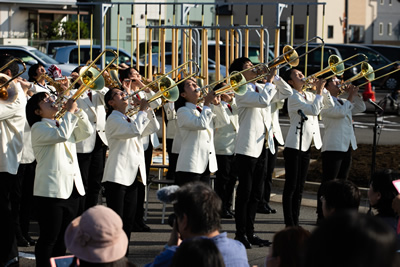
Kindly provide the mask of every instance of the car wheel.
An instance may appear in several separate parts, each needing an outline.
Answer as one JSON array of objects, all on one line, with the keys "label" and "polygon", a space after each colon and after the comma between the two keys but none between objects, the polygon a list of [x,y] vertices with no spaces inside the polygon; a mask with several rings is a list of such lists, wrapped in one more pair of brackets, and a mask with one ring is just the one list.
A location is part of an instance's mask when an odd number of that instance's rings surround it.
[{"label": "car wheel", "polygon": [[390,77],[386,80],[385,85],[385,87],[390,90],[392,90],[396,89],[398,85],[398,81],[394,78]]}]

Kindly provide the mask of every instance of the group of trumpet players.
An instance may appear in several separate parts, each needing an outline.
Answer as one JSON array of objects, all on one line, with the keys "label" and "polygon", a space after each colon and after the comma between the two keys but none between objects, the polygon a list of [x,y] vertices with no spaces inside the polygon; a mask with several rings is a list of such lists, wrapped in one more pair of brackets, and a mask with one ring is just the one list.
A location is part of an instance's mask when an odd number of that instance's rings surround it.
[{"label": "group of trumpet players", "polygon": [[[310,159],[309,153],[312,143],[319,149],[322,145],[324,181],[335,178],[347,178],[351,160],[351,149],[357,149],[352,124],[352,114],[365,110],[365,105],[358,95],[358,88],[348,84],[344,90],[349,94],[347,99],[339,98],[339,82],[335,75],[327,80],[314,78],[308,81],[298,69],[290,68],[280,78],[276,73],[277,63],[270,67],[255,65],[247,58],[238,58],[230,65],[231,81],[237,76],[244,77],[229,85],[228,79],[220,82],[216,88],[223,87],[222,93],[202,92],[193,76],[188,76],[176,83],[167,80],[163,86],[174,89],[167,92],[158,85],[162,95],[175,94],[164,106],[169,119],[168,128],[175,128],[170,136],[170,168],[169,173],[175,173],[175,180],[178,185],[197,180],[209,182],[210,173],[216,172],[216,191],[222,198],[225,215],[231,213],[230,204],[234,184],[239,180],[235,209],[236,239],[249,249],[252,245],[267,246],[271,243],[255,235],[254,223],[258,205],[264,194],[269,201],[271,170],[267,159],[277,154],[277,145],[284,145],[286,180],[283,195],[283,208],[286,226],[298,225],[301,197]],[[49,266],[49,257],[65,255],[63,234],[68,223],[80,212],[97,203],[98,196],[102,182],[105,188],[107,204],[123,218],[125,232],[129,238],[135,222],[144,230],[149,230],[143,222],[144,188],[150,167],[152,148],[159,145],[156,133],[160,127],[153,110],[160,105],[161,101],[150,88],[142,83],[142,77],[133,67],[121,72],[119,84],[108,87],[95,81],[105,72],[87,72],[94,62],[82,71],[71,74],[75,81],[73,85],[82,83],[81,78],[89,79],[84,88],[73,89],[66,79],[56,84],[68,93],[54,89],[59,96],[56,106],[52,88],[43,82],[45,71],[40,65],[31,76],[37,81],[33,85],[21,80],[13,83],[18,92],[16,101],[0,105],[1,145],[3,150],[0,164],[2,209],[8,220],[2,220],[1,239],[9,241],[1,243],[1,263],[12,260],[15,255],[15,236],[9,231],[13,226],[7,200],[15,182],[22,153],[29,150],[29,142],[23,143],[23,132],[28,137],[31,131],[32,146],[30,154],[37,163],[33,189],[33,194],[40,205],[37,216],[41,233],[35,249],[36,259],[39,266]],[[290,127],[285,142],[279,125],[278,114],[284,99],[288,99]],[[325,135],[322,143],[317,117],[321,112],[325,126]],[[11,66],[1,70],[10,77],[17,75]],[[316,88],[315,94],[303,90],[308,83]],[[233,97],[228,92],[241,87],[242,92]],[[298,61],[297,55],[290,55],[288,61]],[[104,162],[108,145],[109,151],[108,160]],[[28,91],[34,92],[34,96],[26,97]],[[11,60],[3,57],[2,65]],[[32,128],[26,127],[25,116]],[[265,78],[265,84],[256,83]],[[298,126],[302,122],[301,134]],[[86,193],[85,203],[81,200]]]}]

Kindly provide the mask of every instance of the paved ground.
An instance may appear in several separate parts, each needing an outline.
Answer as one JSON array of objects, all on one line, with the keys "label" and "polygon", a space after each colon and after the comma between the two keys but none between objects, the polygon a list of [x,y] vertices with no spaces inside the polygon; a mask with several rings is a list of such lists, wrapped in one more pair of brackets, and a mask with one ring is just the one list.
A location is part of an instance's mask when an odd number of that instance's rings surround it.
[{"label": "paved ground", "polygon": [[[129,259],[139,267],[149,262],[162,250],[168,239],[171,227],[166,224],[161,224],[161,216],[162,206],[155,197],[156,187],[150,191],[148,223],[152,230],[150,233],[132,233],[130,246],[129,247],[130,252]],[[274,192],[271,199],[271,206],[279,211],[275,214],[268,215],[262,214],[257,214],[256,223],[256,232],[261,238],[272,240],[274,234],[284,228],[281,200],[281,189],[277,188]],[[316,195],[312,192],[307,192],[304,197],[301,209],[300,224],[305,228],[312,231],[315,226],[316,216],[315,210],[316,204]],[[247,251],[250,266],[254,265],[263,266],[265,257],[268,253],[269,248],[254,247]],[[229,238],[234,238],[235,225],[233,220],[224,219],[222,222],[222,230],[228,232]],[[21,266],[35,266],[34,260],[21,258]],[[28,253],[23,255],[32,257],[34,249],[32,246],[28,248],[19,248],[21,252]],[[38,236],[36,223],[34,223],[32,229],[32,234],[35,239]],[[172,213],[172,206],[168,205],[166,215]],[[366,202],[365,199],[361,204],[365,206]],[[362,211],[366,210],[364,207]]]}]

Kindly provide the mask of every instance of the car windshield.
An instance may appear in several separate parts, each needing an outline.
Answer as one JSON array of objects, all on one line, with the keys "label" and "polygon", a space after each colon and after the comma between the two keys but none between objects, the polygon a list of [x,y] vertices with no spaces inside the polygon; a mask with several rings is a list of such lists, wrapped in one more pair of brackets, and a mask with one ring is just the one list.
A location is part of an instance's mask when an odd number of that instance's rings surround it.
[{"label": "car windshield", "polygon": [[41,59],[47,64],[58,64],[60,63],[47,55],[43,53],[38,50],[34,49],[35,50],[30,50],[30,52],[31,52]]}]

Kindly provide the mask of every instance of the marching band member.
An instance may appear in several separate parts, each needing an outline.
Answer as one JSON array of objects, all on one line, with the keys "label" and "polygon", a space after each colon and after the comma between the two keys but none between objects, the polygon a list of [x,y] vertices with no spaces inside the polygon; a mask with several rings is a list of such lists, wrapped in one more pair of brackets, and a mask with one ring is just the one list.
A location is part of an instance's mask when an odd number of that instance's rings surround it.
[{"label": "marching band member", "polygon": [[[17,173],[22,153],[23,145],[23,136],[25,121],[26,89],[24,90],[19,82],[12,81],[14,87],[16,87],[18,96],[14,102],[10,103],[0,103],[0,145],[1,149],[0,156],[0,214],[2,214],[2,218],[0,221],[0,265],[3,266],[7,265],[18,264],[18,255],[13,218],[10,208],[10,195],[17,180]],[[19,68],[17,62],[13,62],[9,66],[2,70],[1,74],[2,78],[1,85],[4,81],[3,78],[8,79],[18,74]],[[0,66],[4,66],[14,58],[8,55],[0,55]]]},{"label": "marching band member", "polygon": [[[145,86],[142,82],[142,77],[138,71],[132,67],[121,72],[120,78],[123,86],[126,90],[129,95],[136,92]],[[143,218],[144,214],[145,187],[143,184],[139,184],[138,195],[138,209],[137,209],[134,227],[134,231],[139,232],[147,232],[151,230],[149,226],[146,225]],[[146,177],[150,176],[149,175],[153,152],[153,148],[157,148],[160,145],[157,134],[158,133],[154,132],[152,134],[143,136],[142,141],[144,147],[146,170]],[[139,99],[150,99],[155,93],[149,87],[139,92],[134,96]],[[161,99],[158,99],[150,103],[150,108],[154,110],[161,104]]]},{"label": "marching band member", "polygon": [[167,102],[164,104],[164,108],[166,116],[167,121],[166,122],[167,126],[166,135],[166,148],[168,155],[168,171],[166,177],[166,179],[171,180],[175,180],[175,175],[176,165],[178,157],[178,153],[173,153],[172,149],[173,145],[173,141],[177,130],[177,123],[176,119],[177,119],[174,103],[175,102]]},{"label": "marching band member", "polygon": [[35,249],[35,253],[37,266],[50,266],[50,257],[65,255],[66,249],[64,242],[64,233],[67,226],[77,215],[80,199],[85,193],[77,159],[75,143],[79,142],[88,137],[94,132],[85,112],[77,108],[77,103],[71,99],[64,105],[67,111],[60,123],[54,118],[58,110],[58,106],[53,106],[53,98],[46,93],[41,92],[32,96],[28,101],[26,108],[26,115],[31,128],[32,145],[37,164],[33,191],[37,205],[37,215],[40,231],[40,235]]},{"label": "marching band member", "polygon": [[[214,129],[229,124],[229,118],[222,106],[221,107],[219,97],[216,97],[213,91],[207,94],[204,99],[204,103],[202,108],[197,105],[200,95],[200,91],[195,79],[190,78],[178,84],[180,94],[178,99],[175,103],[175,107],[177,114],[177,121],[178,129],[174,140],[174,144],[180,142],[180,149],[176,169],[176,183],[179,185],[194,181],[202,181],[208,184],[210,179],[210,172],[217,172],[217,164],[214,145]],[[210,107],[212,102],[214,106],[214,113]]]},{"label": "marching band member", "polygon": [[[303,87],[305,83],[303,73],[295,68],[291,68],[286,71],[283,76],[286,82],[292,86],[293,90],[293,95],[288,98],[288,109],[290,120],[290,127],[285,142],[284,156],[285,162],[285,184],[282,198],[285,226],[299,226],[299,215],[303,189],[307,174],[310,160],[310,149],[312,142],[318,150],[322,145],[318,120],[318,116],[323,107],[323,102],[322,91],[325,84],[325,80],[321,79],[315,82],[316,88],[316,94],[309,92],[303,91]],[[303,114],[309,118],[304,121],[302,132],[302,138],[300,141],[300,132],[299,127]],[[302,145],[299,151],[300,142]]]},{"label": "marching band member", "polygon": [[[97,205],[100,191],[101,189],[101,182],[103,175],[105,163],[105,158],[108,144],[105,132],[106,113],[105,108],[104,95],[108,92],[109,88],[105,87],[103,89],[94,91],[95,90],[86,90],[77,100],[78,105],[88,116],[90,122],[94,130],[93,134],[88,138],[76,144],[77,153],[79,166],[86,193],[80,205],[80,214],[91,207]],[[78,67],[71,73],[71,77],[75,80],[79,77],[79,72],[82,67]],[[75,84],[77,89],[82,85],[82,81],[80,80]]]},{"label": "marching band member", "polygon": [[[268,114],[267,108],[277,92],[276,86],[272,84],[276,71],[273,68],[270,73],[266,78],[268,82],[263,86],[255,82],[247,83],[247,91],[243,96],[238,95],[236,99],[239,117],[239,129],[235,151],[237,164],[240,165],[238,172],[239,183],[237,189],[236,203],[235,207],[236,239],[241,242],[248,250],[252,245],[267,246],[271,243],[267,240],[263,240],[254,234],[254,223],[256,214],[257,206],[262,194],[262,189],[263,179],[266,168],[267,157],[266,140],[271,150],[273,148],[273,140],[270,134],[271,130],[271,119]],[[247,81],[255,79],[259,74],[251,69],[254,65],[246,56],[233,60],[228,72],[248,70],[242,73]]]},{"label": "marching band member", "polygon": [[28,90],[30,91],[34,94],[40,92],[45,92],[50,94],[57,95],[57,93],[56,88],[46,83],[46,80],[43,75],[47,73],[46,72],[45,67],[40,63],[38,63],[31,66],[28,71],[29,80],[27,81],[32,82],[32,87]]},{"label": "marching band member", "polygon": [[[322,117],[325,128],[324,132],[322,150],[322,173],[323,171],[321,186],[326,182],[337,178],[342,179],[347,179],[350,171],[352,156],[350,151],[357,149],[357,145],[352,120],[352,115],[358,113],[365,111],[366,107],[364,101],[358,94],[359,88],[353,85],[345,86],[345,90],[348,94],[347,99],[339,98],[341,92],[340,87],[340,80],[335,76],[327,80],[325,94],[330,95],[331,102],[327,100],[328,98],[324,96],[324,108],[321,112]],[[319,191],[317,212],[319,221],[323,218],[322,209]]]},{"label": "marching band member", "polygon": [[[221,104],[229,116],[230,123],[223,127],[215,128],[214,143],[218,167],[218,171],[216,172],[215,189],[216,192],[222,201],[221,217],[230,219],[234,217],[234,216],[231,210],[232,202],[232,197],[237,178],[237,170],[235,167],[235,147],[239,125],[238,112],[235,97],[229,94],[221,94]],[[226,86],[226,83],[221,83],[213,87],[214,91]]]},{"label": "marching band member", "polygon": [[108,91],[105,96],[105,100],[108,110],[108,116],[105,129],[109,147],[109,155],[106,164],[102,181],[106,191],[106,196],[107,206],[114,210],[122,218],[124,230],[129,240],[134,221],[138,198],[138,185],[146,185],[146,170],[142,137],[156,132],[160,127],[158,122],[152,109],[148,109],[149,105],[145,99],[140,100],[140,111],[132,117],[127,117],[125,114],[128,104],[128,100],[123,100],[126,95],[123,91],[114,88]]}]

